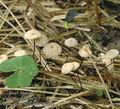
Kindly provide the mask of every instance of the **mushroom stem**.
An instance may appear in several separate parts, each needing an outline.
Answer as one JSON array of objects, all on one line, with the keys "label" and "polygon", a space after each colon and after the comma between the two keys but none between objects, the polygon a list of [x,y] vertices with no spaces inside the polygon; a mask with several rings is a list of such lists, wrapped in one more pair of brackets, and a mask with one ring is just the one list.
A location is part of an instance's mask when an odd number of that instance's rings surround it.
[{"label": "mushroom stem", "polygon": [[41,55],[42,57],[41,47],[40,49],[40,63],[41,61]]},{"label": "mushroom stem", "polygon": [[[83,89],[82,83],[81,80],[79,76],[78,73],[76,73],[77,74],[77,77],[79,81],[79,82],[82,91]],[[84,58],[82,58],[80,64],[79,68],[77,70],[79,70],[80,67],[82,69],[82,64],[84,60]],[[75,72],[74,72],[75,73]]]},{"label": "mushroom stem", "polygon": [[33,59],[35,56],[35,46],[36,48],[35,44],[36,46],[35,41],[34,39],[33,46]]},{"label": "mushroom stem", "polygon": [[82,83],[80,78],[78,74],[77,73],[77,78],[78,78],[81,90],[82,92],[83,88]]},{"label": "mushroom stem", "polygon": [[71,78],[76,85],[78,88],[79,86],[75,80],[74,79],[72,75],[70,75]]}]

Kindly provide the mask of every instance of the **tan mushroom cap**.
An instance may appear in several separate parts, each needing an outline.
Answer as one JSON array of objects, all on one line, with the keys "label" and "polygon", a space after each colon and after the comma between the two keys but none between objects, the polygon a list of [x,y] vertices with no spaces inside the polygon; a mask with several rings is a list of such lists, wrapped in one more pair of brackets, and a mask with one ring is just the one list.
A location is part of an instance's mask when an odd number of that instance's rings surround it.
[{"label": "tan mushroom cap", "polygon": [[63,64],[61,71],[63,74],[68,74],[72,72],[73,71],[77,70],[79,68],[80,64],[77,62],[71,62]]},{"label": "tan mushroom cap", "polygon": [[78,52],[80,56],[85,58],[89,57],[90,54],[91,56],[92,52],[89,48],[88,45],[84,45],[79,51],[80,52]]},{"label": "tan mushroom cap", "polygon": [[106,58],[112,59],[118,56],[119,55],[119,51],[116,49],[113,49],[109,50],[106,54]]},{"label": "tan mushroom cap", "polygon": [[45,46],[49,41],[48,37],[44,35],[41,35],[41,37],[35,40],[36,46],[41,47]]},{"label": "tan mushroom cap", "polygon": [[74,47],[78,45],[78,43],[76,39],[74,38],[69,38],[65,40],[64,44],[68,47]]},{"label": "tan mushroom cap", "polygon": [[73,64],[69,63],[64,63],[66,64],[63,64],[61,71],[63,74],[68,74],[72,71],[74,67]]},{"label": "tan mushroom cap", "polygon": [[72,63],[74,67],[73,66],[73,71],[78,69],[80,65],[78,62],[72,62]]},{"label": "tan mushroom cap", "polygon": [[27,31],[24,36],[25,39],[32,40],[36,39],[41,37],[41,33],[37,30],[33,29],[28,31]]},{"label": "tan mushroom cap", "polygon": [[17,50],[14,54],[14,56],[19,57],[17,56],[22,56],[27,55],[27,54],[26,50]]},{"label": "tan mushroom cap", "polygon": [[62,50],[61,46],[58,44],[54,42],[53,42],[46,44],[43,48],[43,54],[48,58],[55,58],[59,56],[61,54]]}]

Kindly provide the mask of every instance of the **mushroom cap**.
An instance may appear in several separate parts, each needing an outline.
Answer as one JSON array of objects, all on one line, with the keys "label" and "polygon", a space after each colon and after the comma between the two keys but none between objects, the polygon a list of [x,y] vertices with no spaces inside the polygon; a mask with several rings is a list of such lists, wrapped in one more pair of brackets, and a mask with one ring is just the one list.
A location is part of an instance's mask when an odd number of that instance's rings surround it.
[{"label": "mushroom cap", "polygon": [[111,60],[119,55],[119,51],[116,49],[112,49],[110,50],[105,54],[101,53],[100,54],[102,59],[105,64],[106,64],[108,71],[110,71],[110,72],[114,70],[114,64],[111,62],[114,60]]},{"label": "mushroom cap", "polygon": [[78,62],[72,62],[73,66],[73,71],[78,69],[80,65]]},{"label": "mushroom cap", "polygon": [[33,40],[38,38],[41,37],[41,33],[37,30],[33,29],[28,31],[27,31],[24,36],[25,39]]},{"label": "mushroom cap", "polygon": [[73,69],[74,67],[72,63],[66,63],[64,64],[63,64],[61,72],[64,74],[66,74],[70,73]]},{"label": "mushroom cap", "polygon": [[77,62],[70,62],[72,63],[67,63],[63,64],[62,69],[62,71],[60,71],[64,74],[67,74],[72,72],[73,71],[77,70],[79,68],[80,64]]},{"label": "mushroom cap", "polygon": [[8,56],[6,54],[2,54],[1,56],[0,54],[0,64],[5,61],[8,60]]},{"label": "mushroom cap", "polygon": [[108,70],[108,71],[112,72],[110,71],[113,71],[114,67],[114,65],[111,59],[105,59],[105,63]]},{"label": "mushroom cap", "polygon": [[85,57],[85,58],[89,57],[89,56],[88,52],[83,49],[80,49],[79,52],[78,52],[81,57]]},{"label": "mushroom cap", "polygon": [[14,56],[19,57],[17,56],[22,56],[27,55],[27,54],[26,50],[17,50],[14,54]]},{"label": "mushroom cap", "polygon": [[100,60],[101,58],[104,63],[106,60],[106,55],[104,53],[100,53],[99,56],[100,56]]},{"label": "mushroom cap", "polygon": [[118,56],[119,55],[119,51],[116,49],[113,49],[109,50],[106,54],[106,58],[112,59]]},{"label": "mushroom cap", "polygon": [[49,41],[48,37],[44,35],[41,35],[41,37],[35,40],[36,46],[41,47],[45,46]]},{"label": "mushroom cap", "polygon": [[55,58],[59,56],[61,54],[62,50],[61,46],[58,44],[54,42],[53,42],[46,44],[43,48],[43,54],[48,58]]},{"label": "mushroom cap", "polygon": [[69,38],[65,40],[64,44],[68,47],[74,47],[78,45],[78,41],[74,38]]},{"label": "mushroom cap", "polygon": [[89,57],[90,54],[91,56],[92,52],[89,48],[88,45],[84,45],[79,51],[80,52],[78,52],[80,56],[85,58]]}]

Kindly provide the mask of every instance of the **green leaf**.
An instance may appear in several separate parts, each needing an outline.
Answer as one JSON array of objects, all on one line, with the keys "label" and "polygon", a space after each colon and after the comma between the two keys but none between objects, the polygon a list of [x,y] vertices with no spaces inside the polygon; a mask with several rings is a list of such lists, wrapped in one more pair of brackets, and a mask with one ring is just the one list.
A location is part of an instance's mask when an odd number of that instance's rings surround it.
[{"label": "green leaf", "polygon": [[29,73],[29,75],[34,76],[36,76],[38,72],[38,69],[35,62],[34,61],[32,57],[28,56],[26,56],[22,57],[21,67],[20,65],[21,69],[22,70],[27,73]]},{"label": "green leaf", "polygon": [[13,58],[4,62],[0,64],[0,71],[3,72],[9,72],[16,71],[20,70],[24,72],[25,71],[27,71],[29,75],[33,76],[37,75],[38,71],[36,64],[33,59],[32,57],[25,55],[27,56],[21,56]]},{"label": "green leaf", "polygon": [[0,64],[0,71],[3,72],[12,72],[13,70],[14,74],[10,76],[6,79],[6,85],[9,87],[25,87],[30,85],[34,76],[36,76],[38,72],[38,69],[35,62],[34,61],[32,57],[25,55],[27,56],[22,56],[13,58],[4,62]]},{"label": "green leaf", "polygon": [[26,74],[20,71],[18,72],[17,72],[10,76],[6,79],[6,85],[11,88],[24,87],[26,87],[30,85],[32,81],[32,78],[31,77],[27,75],[27,72]]},{"label": "green leaf", "polygon": [[4,72],[8,72],[17,71],[18,69],[18,68],[14,60],[16,59],[14,58],[9,60],[8,60],[1,63],[0,66],[0,73]]},{"label": "green leaf", "polygon": [[64,22],[64,23],[63,25],[66,30],[67,28],[68,30],[69,26],[68,22]]},{"label": "green leaf", "polygon": [[104,94],[103,90],[96,89],[96,95],[98,96],[102,96]]}]

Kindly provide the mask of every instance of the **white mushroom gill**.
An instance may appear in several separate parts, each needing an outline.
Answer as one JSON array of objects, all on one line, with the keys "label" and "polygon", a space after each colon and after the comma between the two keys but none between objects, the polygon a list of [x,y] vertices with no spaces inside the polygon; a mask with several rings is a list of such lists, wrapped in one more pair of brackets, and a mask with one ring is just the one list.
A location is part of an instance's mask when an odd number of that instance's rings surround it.
[{"label": "white mushroom gill", "polygon": [[62,50],[61,46],[58,44],[54,42],[53,42],[46,44],[43,48],[43,54],[48,58],[55,58],[59,56],[61,54]]}]

